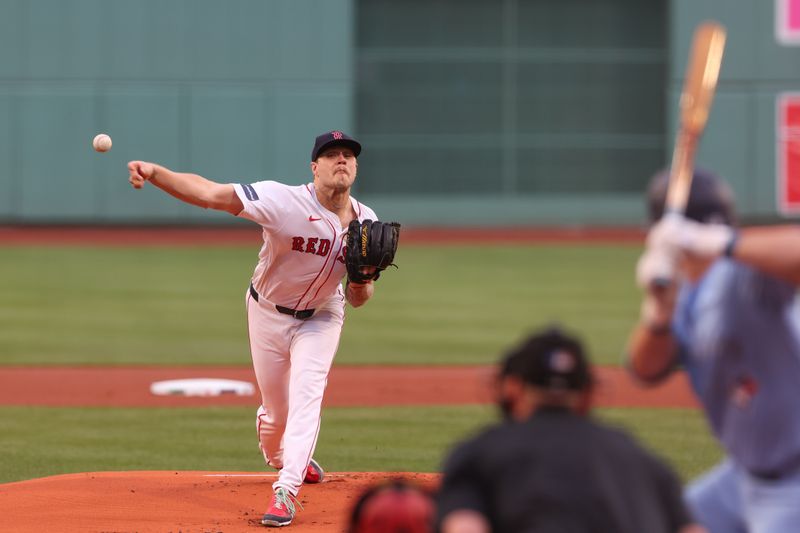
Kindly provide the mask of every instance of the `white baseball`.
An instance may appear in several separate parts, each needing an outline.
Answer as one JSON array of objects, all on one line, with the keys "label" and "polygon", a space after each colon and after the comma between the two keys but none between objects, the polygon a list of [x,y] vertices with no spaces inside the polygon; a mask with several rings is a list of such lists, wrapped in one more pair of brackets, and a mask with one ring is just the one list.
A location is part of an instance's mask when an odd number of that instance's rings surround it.
[{"label": "white baseball", "polygon": [[109,135],[102,133],[95,136],[92,142],[93,149],[99,152],[106,152],[111,149],[112,145],[112,140]]}]

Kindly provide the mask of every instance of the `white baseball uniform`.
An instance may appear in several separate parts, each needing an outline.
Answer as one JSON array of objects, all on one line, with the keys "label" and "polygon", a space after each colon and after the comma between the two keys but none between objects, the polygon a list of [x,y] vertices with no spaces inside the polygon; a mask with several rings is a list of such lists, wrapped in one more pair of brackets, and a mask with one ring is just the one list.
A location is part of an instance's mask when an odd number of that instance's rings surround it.
[{"label": "white baseball uniform", "polygon": [[[322,399],[343,326],[345,300],[341,282],[346,273],[344,251],[347,228],[342,228],[339,217],[321,205],[316,196],[313,183],[292,187],[271,180],[248,184],[235,184],[233,188],[245,207],[239,215],[262,225],[264,242],[246,299],[251,356],[263,403],[256,414],[259,445],[268,464],[281,470],[273,489],[282,488],[297,496],[318,438]],[[378,220],[373,210],[351,198],[351,203],[358,220]],[[300,311],[300,318],[288,313]]]}]

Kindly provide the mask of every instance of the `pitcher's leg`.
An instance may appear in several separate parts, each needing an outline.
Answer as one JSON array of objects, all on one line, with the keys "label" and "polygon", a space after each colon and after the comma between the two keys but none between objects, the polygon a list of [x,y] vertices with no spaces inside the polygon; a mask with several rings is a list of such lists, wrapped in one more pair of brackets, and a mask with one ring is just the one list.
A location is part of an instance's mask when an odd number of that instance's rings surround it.
[{"label": "pitcher's leg", "polygon": [[306,323],[295,336],[291,349],[292,364],[289,388],[290,400],[286,429],[284,435],[284,445],[283,468],[273,488],[283,488],[296,495],[301,486],[319,434],[321,406],[329,372],[338,346],[342,322],[342,315],[334,311],[318,311],[317,315]]},{"label": "pitcher's leg", "polygon": [[288,414],[289,398],[289,383],[290,369],[288,333],[284,319],[250,299],[248,303],[248,327],[254,371],[261,396],[261,404],[257,413],[256,425],[260,448],[268,464],[276,468],[281,468],[283,459],[283,438]]}]

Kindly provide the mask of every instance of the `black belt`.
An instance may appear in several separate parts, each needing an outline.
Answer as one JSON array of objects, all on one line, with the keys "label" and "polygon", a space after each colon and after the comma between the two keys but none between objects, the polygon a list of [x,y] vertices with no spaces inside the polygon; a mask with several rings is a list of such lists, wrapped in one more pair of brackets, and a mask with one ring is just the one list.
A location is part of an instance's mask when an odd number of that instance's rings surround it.
[{"label": "black belt", "polygon": [[[292,316],[298,319],[304,320],[309,318],[313,316],[315,309],[297,310],[282,306],[276,304],[275,307],[278,312]],[[259,300],[259,296],[257,292],[251,283],[249,288],[250,294],[257,303]]]},{"label": "black belt", "polygon": [[785,464],[780,468],[764,471],[756,471],[750,470],[749,473],[753,476],[763,481],[777,481],[783,478],[795,475],[800,469],[800,456],[796,456]]}]

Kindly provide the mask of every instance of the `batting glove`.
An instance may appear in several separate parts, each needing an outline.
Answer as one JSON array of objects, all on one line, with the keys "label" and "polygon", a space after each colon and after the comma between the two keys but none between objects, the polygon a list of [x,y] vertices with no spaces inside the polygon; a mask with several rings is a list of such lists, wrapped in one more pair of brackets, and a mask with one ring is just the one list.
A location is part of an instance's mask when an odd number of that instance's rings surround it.
[{"label": "batting glove", "polygon": [[677,284],[671,283],[663,286],[652,285],[647,289],[640,308],[640,322],[653,332],[664,332],[669,330],[675,306]]},{"label": "batting glove", "polygon": [[637,285],[644,290],[644,296],[640,309],[640,322],[653,332],[664,332],[669,331],[674,309],[676,291],[678,283],[677,276],[677,264],[681,251],[675,248],[663,244],[655,247],[648,247],[639,259],[636,270]]},{"label": "batting glove", "polygon": [[677,248],[665,244],[661,244],[656,246],[648,246],[645,251],[640,257],[636,266],[636,278],[637,284],[641,289],[649,290],[654,287],[662,287],[675,284],[676,279],[676,272],[678,260],[681,253]]},{"label": "batting glove", "polygon": [[729,255],[737,235],[735,230],[730,226],[719,224],[704,224],[688,219],[682,215],[675,213],[668,213],[652,228],[648,236],[647,243],[649,248],[672,248],[691,255],[702,258],[713,259],[724,254]]}]

